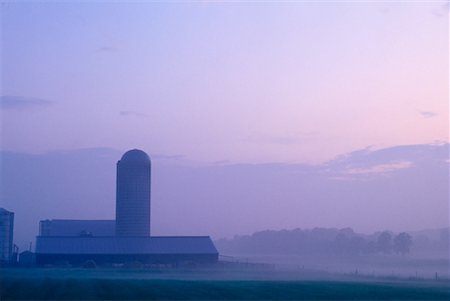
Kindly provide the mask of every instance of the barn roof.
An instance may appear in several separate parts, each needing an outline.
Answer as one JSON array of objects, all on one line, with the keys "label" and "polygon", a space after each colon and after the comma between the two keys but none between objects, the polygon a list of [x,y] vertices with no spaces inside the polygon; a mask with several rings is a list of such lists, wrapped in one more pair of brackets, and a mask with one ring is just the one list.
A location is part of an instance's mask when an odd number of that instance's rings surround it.
[{"label": "barn roof", "polygon": [[95,237],[42,236],[38,236],[36,240],[36,254],[63,254],[67,255],[72,254],[139,254],[218,254],[218,252],[209,236],[174,236],[170,237],[166,236],[138,237],[117,237],[113,236]]},{"label": "barn roof", "polygon": [[92,236],[111,236],[115,235],[115,220],[72,220],[55,219],[51,220],[44,220],[40,221],[40,236],[79,236],[83,233],[88,233]]}]

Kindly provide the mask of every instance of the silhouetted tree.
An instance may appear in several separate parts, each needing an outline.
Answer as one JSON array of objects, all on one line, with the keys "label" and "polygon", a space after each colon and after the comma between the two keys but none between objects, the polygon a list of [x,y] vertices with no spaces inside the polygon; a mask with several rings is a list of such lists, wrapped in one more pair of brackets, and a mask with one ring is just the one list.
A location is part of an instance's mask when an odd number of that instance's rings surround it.
[{"label": "silhouetted tree", "polygon": [[412,238],[408,233],[404,232],[403,232],[399,234],[394,238],[394,250],[397,254],[401,254],[403,255],[408,254],[413,243]]},{"label": "silhouetted tree", "polygon": [[391,252],[392,250],[392,236],[388,231],[384,231],[378,236],[377,241],[377,247],[380,252],[387,254]]},{"label": "silhouetted tree", "polygon": [[364,245],[363,252],[365,254],[373,254],[377,252],[377,245],[375,241],[369,241]]},{"label": "silhouetted tree", "polygon": [[251,235],[237,236],[230,240],[224,239],[216,241],[216,245],[220,249],[221,253],[266,254],[329,255],[334,255],[357,256],[367,254],[383,253],[388,254],[392,252],[395,244],[395,252],[404,254],[408,252],[412,244],[406,241],[404,235],[399,236],[399,241],[394,242],[392,232],[386,231],[367,235],[356,233],[350,228],[337,229],[335,228],[316,228],[312,229],[306,229],[282,230],[278,231],[272,230],[268,230],[256,232]]},{"label": "silhouetted tree", "polygon": [[440,242],[441,248],[445,248],[447,249],[449,248],[450,236],[450,228],[445,228],[447,229],[442,229],[440,232]]},{"label": "silhouetted tree", "polygon": [[353,236],[350,240],[350,250],[349,248],[350,254],[351,254],[355,255],[363,253],[363,252],[365,248],[366,242],[364,238],[360,236]]},{"label": "silhouetted tree", "polygon": [[336,253],[341,254],[345,254],[349,253],[350,243],[350,239],[343,233],[339,233],[336,237],[334,243],[334,248]]}]

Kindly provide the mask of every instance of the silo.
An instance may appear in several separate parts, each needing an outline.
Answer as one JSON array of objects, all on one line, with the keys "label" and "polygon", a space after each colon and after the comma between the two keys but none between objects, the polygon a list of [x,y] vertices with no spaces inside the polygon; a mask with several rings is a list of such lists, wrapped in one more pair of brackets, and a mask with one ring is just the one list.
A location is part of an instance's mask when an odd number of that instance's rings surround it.
[{"label": "silo", "polygon": [[134,148],[133,150],[127,151],[117,163],[116,200],[116,236],[150,236],[150,206],[151,184],[151,162],[149,156],[144,152]]}]

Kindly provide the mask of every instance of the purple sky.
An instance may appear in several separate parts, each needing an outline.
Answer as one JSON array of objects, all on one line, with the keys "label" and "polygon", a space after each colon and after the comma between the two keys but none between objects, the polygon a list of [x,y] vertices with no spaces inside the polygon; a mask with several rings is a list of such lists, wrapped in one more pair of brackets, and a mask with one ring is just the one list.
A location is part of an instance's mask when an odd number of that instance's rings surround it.
[{"label": "purple sky", "polygon": [[152,153],[185,156],[196,161],[269,162],[323,162],[343,153],[372,145],[380,147],[448,140],[448,6],[443,2],[421,3],[352,2],[326,3],[134,3],[41,3],[2,3],[2,96],[2,149],[36,153],[59,149],[74,149],[92,147],[110,147],[123,150],[138,146]]},{"label": "purple sky", "polygon": [[[1,151],[45,159],[58,150],[68,154],[85,149],[105,148],[115,152],[95,173],[105,174],[114,170],[114,164],[125,149],[140,148],[181,168],[204,168],[239,164],[261,166],[274,162],[289,165],[314,166],[311,176],[338,156],[369,147],[371,151],[405,145],[445,145],[449,140],[449,15],[447,2],[387,2],[209,3],[205,2],[179,3],[2,3],[1,8]],[[221,223],[220,229],[211,229],[211,234],[217,236],[270,228],[323,225],[354,226],[369,231],[377,229],[377,222],[365,223],[363,218],[352,219],[352,214],[330,215],[321,220],[314,217],[333,203],[378,186],[339,188],[335,198],[317,185],[318,194],[310,195],[291,182],[283,169],[282,181],[273,187],[265,180],[263,188],[254,183],[248,190],[210,182],[187,193],[186,207],[207,206],[201,202],[213,199],[224,189],[235,191],[225,199],[230,205],[229,219],[219,219],[224,207],[218,207],[215,220]],[[396,228],[443,226],[448,220],[448,183],[436,190],[433,183],[444,183],[448,176],[448,161],[443,170],[419,169],[425,178],[434,180],[421,190],[432,202],[424,220],[402,223],[380,220],[378,224]],[[403,154],[396,157],[347,167],[345,174],[327,174],[326,179],[334,177],[337,183],[366,174],[378,175],[415,169],[417,162]],[[80,186],[80,195],[95,208],[104,205],[104,211],[81,216],[85,218],[112,218],[113,184],[99,177],[102,188],[109,192],[101,198],[97,190]],[[3,186],[2,205],[23,214],[22,202],[33,194],[24,195],[12,188],[18,183],[4,180],[15,167],[2,167]],[[408,209],[409,188],[422,178],[407,178],[411,180],[399,186],[401,198],[385,185],[379,192],[399,202],[391,214],[400,215],[402,206]],[[177,228],[160,222],[154,227],[163,233],[195,232],[205,227],[199,219],[205,211],[192,209],[192,217],[200,224]],[[387,205],[370,198],[358,207],[350,200],[346,212],[367,207],[381,215]],[[68,212],[82,214],[63,206],[57,211],[43,211],[32,218],[75,217]],[[62,196],[49,185],[40,200],[52,208]],[[255,198],[267,197],[255,215],[241,216],[238,204],[250,211],[258,206]],[[416,198],[408,217],[421,213],[421,197]],[[234,218],[250,218],[242,228],[227,226]],[[160,203],[170,196],[171,190],[162,184]],[[297,223],[288,207],[305,212]],[[166,207],[158,217],[176,219]],[[234,169],[229,173],[242,177],[246,170]],[[2,165],[12,164],[11,158],[3,154]],[[270,179],[275,171],[262,169]],[[154,189],[158,191],[158,179],[155,173]],[[68,199],[76,199],[76,193],[69,192]],[[270,220],[263,216],[276,211]],[[35,172],[45,176],[45,168]],[[199,179],[210,179],[203,172]],[[228,174],[223,180],[236,178]]]}]

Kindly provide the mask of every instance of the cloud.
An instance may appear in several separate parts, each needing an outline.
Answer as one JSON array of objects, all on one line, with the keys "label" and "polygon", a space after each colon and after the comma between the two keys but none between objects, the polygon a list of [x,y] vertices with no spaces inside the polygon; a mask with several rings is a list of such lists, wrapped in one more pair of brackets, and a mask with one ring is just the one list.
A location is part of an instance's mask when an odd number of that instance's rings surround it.
[{"label": "cloud", "polygon": [[379,9],[379,12],[383,14],[386,14],[390,12],[390,8],[386,7],[383,7]]},{"label": "cloud", "polygon": [[258,133],[253,133],[247,136],[245,140],[256,143],[271,144],[287,145],[300,144],[311,138],[317,134],[312,132],[306,133],[296,132],[298,133],[286,134],[280,134]]},{"label": "cloud", "polygon": [[168,160],[180,160],[185,158],[185,156],[183,155],[169,155],[157,154],[153,154],[152,153],[151,158],[155,159]]},{"label": "cloud", "polygon": [[227,165],[231,164],[231,161],[229,160],[219,160],[211,162],[212,165]]},{"label": "cloud", "polygon": [[352,175],[358,174],[362,175],[386,173],[395,171],[401,169],[409,168],[414,166],[413,162],[407,161],[401,161],[397,162],[391,162],[384,164],[379,164],[364,168],[352,168],[348,169],[343,173],[350,174],[354,174]]},{"label": "cloud", "polygon": [[435,16],[438,17],[442,17],[449,14],[450,6],[450,2],[445,1],[447,2],[446,3],[437,8],[430,12]]},{"label": "cloud", "polygon": [[437,116],[438,114],[434,112],[428,111],[420,111],[419,114],[424,118],[431,118]]},{"label": "cloud", "polygon": [[128,116],[143,117],[148,117],[148,115],[144,113],[132,111],[121,111],[119,112],[120,116],[124,116],[124,117]]},{"label": "cloud", "polygon": [[438,144],[408,145],[404,145],[375,150],[372,147],[359,150],[340,156],[335,159],[324,164],[321,173],[327,175],[329,179],[338,180],[353,180],[360,181],[373,180],[382,177],[390,177],[395,176],[396,172],[414,170],[418,170],[422,168],[429,168],[430,164],[439,165],[449,158],[449,143],[440,143]]},{"label": "cloud", "polygon": [[96,49],[98,50],[96,51],[101,52],[109,52],[107,53],[117,52],[118,50],[119,49],[113,46],[103,46]]},{"label": "cloud", "polygon": [[4,110],[17,110],[30,109],[35,108],[46,107],[54,103],[48,100],[37,98],[17,96],[6,95],[2,95],[0,98],[0,108]]}]

